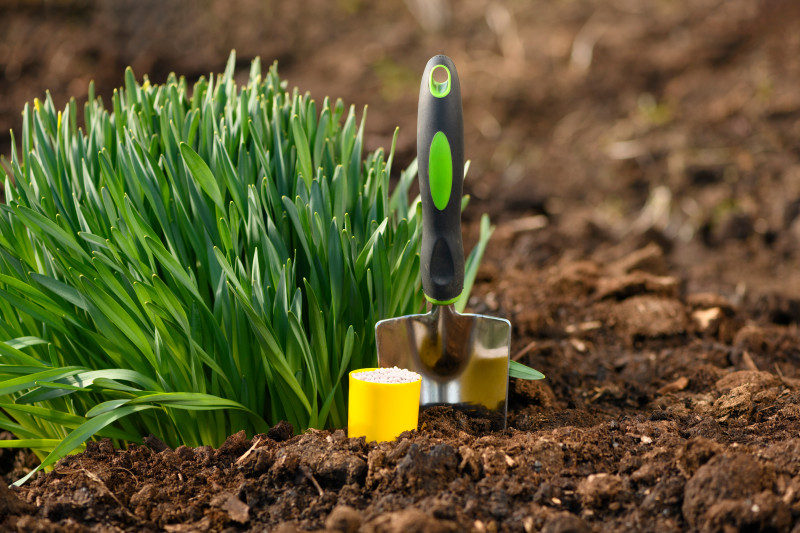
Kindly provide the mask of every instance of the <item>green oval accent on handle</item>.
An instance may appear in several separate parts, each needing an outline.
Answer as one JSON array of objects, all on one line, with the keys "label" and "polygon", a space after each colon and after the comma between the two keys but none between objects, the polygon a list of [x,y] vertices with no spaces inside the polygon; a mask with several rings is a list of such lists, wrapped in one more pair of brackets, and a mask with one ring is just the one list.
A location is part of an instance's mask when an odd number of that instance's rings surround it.
[{"label": "green oval accent on handle", "polygon": [[[429,78],[429,86],[431,94],[435,97],[439,98],[443,98],[449,94],[451,87],[451,75],[449,69],[444,65],[437,65],[430,71]],[[438,68],[442,68],[446,71],[447,79],[440,83],[435,81],[434,74]]]},{"label": "green oval accent on handle", "polygon": [[441,211],[445,209],[448,205],[451,193],[453,177],[452,158],[450,145],[446,135],[442,131],[438,131],[434,136],[429,151],[429,163],[428,167],[430,192],[434,205]]}]

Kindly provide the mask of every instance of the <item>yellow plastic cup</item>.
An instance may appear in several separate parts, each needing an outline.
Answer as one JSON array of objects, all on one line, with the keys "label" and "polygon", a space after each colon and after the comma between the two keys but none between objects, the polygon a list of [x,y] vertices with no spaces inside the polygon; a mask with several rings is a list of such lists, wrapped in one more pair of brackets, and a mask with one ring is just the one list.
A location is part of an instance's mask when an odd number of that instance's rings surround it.
[{"label": "yellow plastic cup", "polygon": [[363,381],[353,377],[357,373],[375,370],[375,368],[365,368],[352,371],[349,376],[348,423],[348,438],[366,436],[367,442],[393,440],[404,431],[417,429],[421,384],[421,378],[414,382],[402,383],[378,383]]}]

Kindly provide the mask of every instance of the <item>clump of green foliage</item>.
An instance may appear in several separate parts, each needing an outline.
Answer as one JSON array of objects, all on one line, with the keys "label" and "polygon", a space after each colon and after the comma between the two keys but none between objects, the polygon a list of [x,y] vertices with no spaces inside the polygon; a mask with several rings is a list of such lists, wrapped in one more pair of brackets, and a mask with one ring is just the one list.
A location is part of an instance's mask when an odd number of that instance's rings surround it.
[{"label": "clump of green foliage", "polygon": [[[235,431],[261,432],[277,420],[289,420],[299,432],[310,427],[343,427],[346,423],[345,377],[349,370],[375,365],[374,325],[379,319],[421,311],[423,299],[419,284],[419,214],[407,191],[416,174],[415,165],[403,172],[390,194],[389,180],[394,150],[363,154],[364,115],[359,125],[354,108],[325,99],[320,106],[306,94],[287,91],[274,66],[263,76],[259,60],[253,61],[246,86],[236,86],[233,53],[223,75],[200,79],[191,89],[185,79],[171,75],[163,85],[137,81],[131,69],[125,72],[125,87],[114,93],[110,112],[90,87],[81,128],[74,99],[61,113],[49,97],[24,108],[20,155],[13,151],[0,175],[4,179],[6,204],[0,205],[0,427],[20,438],[0,445],[35,448],[47,466],[95,436],[133,442],[152,432],[171,445],[217,445]],[[468,260],[467,280],[470,285],[491,229],[484,219],[481,241]]]}]

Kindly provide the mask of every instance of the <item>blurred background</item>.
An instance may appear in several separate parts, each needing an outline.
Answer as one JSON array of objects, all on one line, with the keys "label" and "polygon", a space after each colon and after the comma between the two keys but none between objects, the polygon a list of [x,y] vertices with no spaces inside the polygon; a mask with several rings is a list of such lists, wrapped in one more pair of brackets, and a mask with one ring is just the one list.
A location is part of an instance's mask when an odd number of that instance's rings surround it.
[{"label": "blurred background", "polygon": [[125,66],[159,84],[173,71],[191,80],[223,69],[230,50],[235,48],[242,81],[253,57],[278,61],[281,77],[320,100],[327,95],[361,107],[368,105],[367,148],[389,147],[395,127],[400,126],[396,169],[413,160],[419,78],[428,58],[440,52],[452,56],[458,68],[464,100],[467,156],[473,161],[465,188],[474,197],[467,214],[469,233],[481,212],[489,212],[498,228],[487,262],[522,268],[548,266],[565,257],[610,260],[652,243],[665,252],[671,268],[687,277],[691,290],[713,290],[738,299],[750,295],[787,321],[800,321],[800,175],[800,3],[793,0],[385,0],[378,2],[349,0],[0,0],[0,153],[10,153],[9,128],[19,131],[22,106],[49,90],[58,108],[72,96],[82,103],[91,79],[105,101],[122,81]]}]

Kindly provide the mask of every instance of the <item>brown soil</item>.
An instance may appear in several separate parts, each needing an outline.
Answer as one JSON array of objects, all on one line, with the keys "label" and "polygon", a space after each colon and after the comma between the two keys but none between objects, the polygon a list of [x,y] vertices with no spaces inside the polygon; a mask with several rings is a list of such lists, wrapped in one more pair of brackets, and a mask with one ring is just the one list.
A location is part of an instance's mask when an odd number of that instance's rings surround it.
[{"label": "brown soil", "polygon": [[[294,528],[351,531],[800,531],[800,266],[800,32],[800,4],[790,0],[683,0],[664,2],[601,0],[514,2],[452,2],[449,24],[427,31],[403,2],[308,2],[318,10],[290,2],[207,2],[200,18],[183,20],[184,3],[49,2],[44,12],[31,9],[36,2],[0,3],[7,31],[0,38],[0,116],[10,125],[22,102],[50,87],[57,101],[95,77],[103,95],[118,83],[125,63],[160,80],[171,69],[193,76],[222,66],[229,47],[237,47],[243,68],[252,55],[280,58],[282,75],[315,95],[331,94],[370,108],[368,145],[388,145],[394,124],[401,125],[398,157],[403,164],[412,158],[418,72],[429,56],[444,51],[456,60],[464,89],[467,151],[474,161],[466,187],[474,198],[467,215],[466,236],[474,241],[477,215],[487,210],[498,225],[470,303],[474,310],[511,319],[513,326],[512,356],[546,373],[545,382],[511,382],[508,431],[487,431],[488,423],[442,408],[423,413],[419,430],[379,446],[326,430],[289,438],[285,426],[251,439],[235,434],[219,449],[165,449],[155,438],[124,452],[98,442],[20,489],[0,490],[0,531],[257,531]],[[9,482],[31,467],[28,454],[1,452],[0,471]]]},{"label": "brown soil", "polygon": [[92,443],[85,453],[62,460],[54,471],[7,495],[6,508],[0,507],[0,529],[24,531],[112,531],[260,531],[284,524],[284,530],[405,531],[684,531],[789,531],[800,514],[800,371],[797,327],[752,319],[752,314],[724,297],[709,293],[687,293],[680,280],[663,272],[669,268],[659,247],[650,246],[610,263],[565,260],[545,269],[485,269],[477,297],[485,308],[512,317],[517,332],[513,347],[514,356],[544,370],[549,378],[541,383],[512,380],[508,431],[489,432],[490,420],[473,419],[441,406],[424,412],[418,430],[382,445],[346,438],[344,432],[314,431],[295,437],[285,425],[248,440],[243,434],[231,436],[221,448],[169,449],[153,437],[126,451],[113,449],[108,443]]}]

